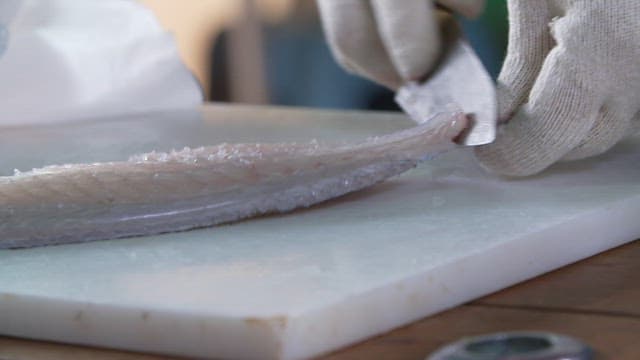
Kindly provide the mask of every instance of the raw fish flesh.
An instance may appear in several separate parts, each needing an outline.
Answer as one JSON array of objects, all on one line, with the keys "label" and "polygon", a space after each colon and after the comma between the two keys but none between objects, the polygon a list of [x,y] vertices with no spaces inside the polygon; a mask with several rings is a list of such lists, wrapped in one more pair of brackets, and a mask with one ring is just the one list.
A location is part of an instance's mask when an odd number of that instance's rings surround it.
[{"label": "raw fish flesh", "polygon": [[421,161],[455,146],[453,139],[468,125],[463,113],[441,113],[425,124],[387,135],[370,138],[356,145],[335,145],[312,142],[305,144],[229,144],[163,153],[152,152],[131,157],[128,161],[50,166],[0,178],[0,248],[17,248],[120,238],[185,230],[231,222],[262,214],[287,211],[316,204],[375,184],[413,168]]}]

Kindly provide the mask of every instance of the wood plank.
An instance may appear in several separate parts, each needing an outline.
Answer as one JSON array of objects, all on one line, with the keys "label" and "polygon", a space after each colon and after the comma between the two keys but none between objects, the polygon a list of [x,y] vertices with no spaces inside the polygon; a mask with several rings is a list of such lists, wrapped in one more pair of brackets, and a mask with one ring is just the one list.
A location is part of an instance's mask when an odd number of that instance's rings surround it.
[{"label": "wood plank", "polygon": [[5,337],[0,337],[0,360],[57,360],[61,359],[70,360],[153,360],[170,359],[170,358],[119,351],[78,346],[53,343],[49,342],[20,339]]},{"label": "wood plank", "polygon": [[640,331],[640,319],[584,314],[571,314],[533,310],[496,308],[479,305],[467,305],[426,319],[383,335],[342,351],[326,356],[322,360],[348,360],[371,359],[400,360],[421,360],[441,346],[464,337],[502,331],[529,330],[548,331],[574,336],[591,345],[602,356],[607,359],[626,360],[640,360],[640,347],[638,343]]},{"label": "wood plank", "polygon": [[544,308],[569,311],[576,311],[625,316],[640,317],[640,239],[631,243],[603,253],[582,261],[573,266],[569,266],[539,277],[527,282],[523,285],[517,285],[476,301],[472,303],[495,306],[526,308]]}]

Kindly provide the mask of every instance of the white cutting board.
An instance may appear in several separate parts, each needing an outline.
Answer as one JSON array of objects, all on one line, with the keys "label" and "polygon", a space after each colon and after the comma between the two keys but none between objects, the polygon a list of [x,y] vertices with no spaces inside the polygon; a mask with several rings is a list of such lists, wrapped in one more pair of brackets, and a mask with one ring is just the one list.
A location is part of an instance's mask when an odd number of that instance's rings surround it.
[{"label": "white cutting board", "polygon": [[[525,180],[505,181],[483,174],[466,150],[446,154],[412,172],[358,194],[289,215],[265,217],[228,226],[159,236],[24,250],[0,250],[0,334],[196,357],[275,359],[305,358],[324,353],[451,307],[640,237],[640,141],[625,143],[607,155],[588,161],[556,166],[544,175]],[[402,115],[208,106],[202,120],[198,114],[182,112],[34,129],[15,129],[0,131],[0,175],[58,162],[118,160],[136,152],[211,144],[223,141],[262,141],[318,139],[350,140],[411,125]]]}]

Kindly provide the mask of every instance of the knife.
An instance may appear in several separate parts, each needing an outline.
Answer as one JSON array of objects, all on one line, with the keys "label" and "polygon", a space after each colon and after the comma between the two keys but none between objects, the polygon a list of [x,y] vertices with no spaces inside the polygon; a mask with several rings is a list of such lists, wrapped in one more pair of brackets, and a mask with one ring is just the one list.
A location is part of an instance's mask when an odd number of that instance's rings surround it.
[{"label": "knife", "polygon": [[460,145],[469,146],[474,146],[486,144],[493,142],[496,136],[497,116],[497,107],[495,86],[490,76],[471,46],[462,37],[454,21],[449,21],[450,25],[445,33],[445,50],[435,70],[422,82],[409,82],[400,87],[396,94],[395,100],[404,111],[417,123],[424,123],[440,112],[456,110],[465,112],[471,121],[470,127],[459,136],[457,141]]}]

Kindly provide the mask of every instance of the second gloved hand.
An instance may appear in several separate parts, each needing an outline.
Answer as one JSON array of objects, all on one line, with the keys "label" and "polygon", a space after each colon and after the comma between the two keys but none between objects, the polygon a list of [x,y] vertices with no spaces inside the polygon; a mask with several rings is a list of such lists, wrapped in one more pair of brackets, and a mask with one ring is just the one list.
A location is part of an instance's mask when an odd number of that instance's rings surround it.
[{"label": "second gloved hand", "polygon": [[640,126],[640,0],[508,0],[510,28],[508,53],[498,80],[498,99],[501,125],[495,142],[476,149],[477,158],[484,167],[493,172],[506,175],[523,176],[538,173],[559,160],[574,160],[602,154],[626,136],[633,135]]},{"label": "second gloved hand", "polygon": [[333,53],[338,62],[349,71],[377,82],[395,90],[404,82],[410,80],[417,80],[428,73],[440,55],[441,39],[435,7],[438,4],[465,16],[472,17],[478,15],[484,7],[484,0],[317,0],[325,32]]}]

